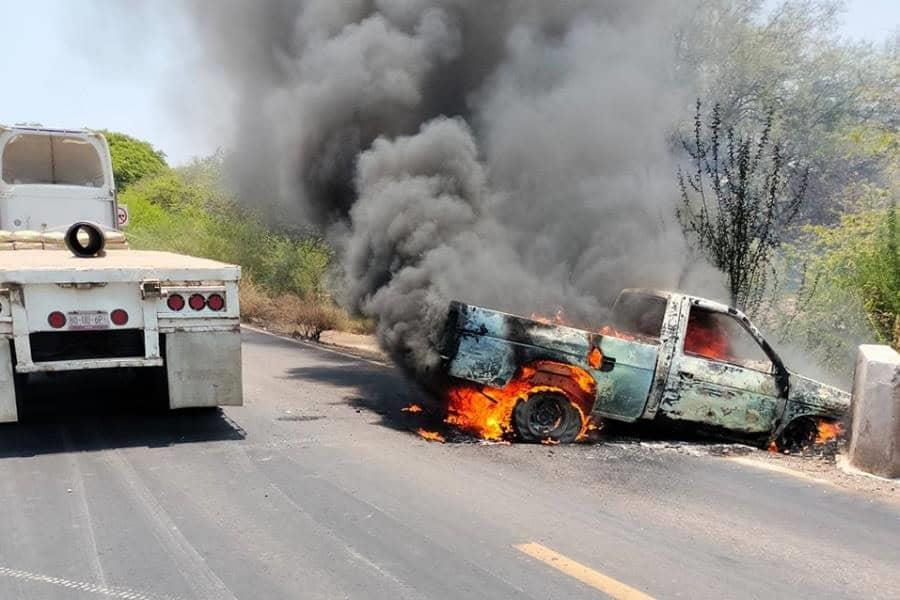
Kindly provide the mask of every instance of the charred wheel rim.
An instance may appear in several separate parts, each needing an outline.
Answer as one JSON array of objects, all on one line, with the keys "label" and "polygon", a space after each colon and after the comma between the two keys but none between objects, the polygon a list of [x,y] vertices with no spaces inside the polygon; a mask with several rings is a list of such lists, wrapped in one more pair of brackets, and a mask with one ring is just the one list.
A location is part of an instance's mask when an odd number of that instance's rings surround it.
[{"label": "charred wheel rim", "polygon": [[533,400],[535,404],[530,412],[529,419],[529,425],[531,430],[542,435],[549,435],[555,431],[558,427],[565,415],[562,403],[565,400],[556,395],[541,395]]},{"label": "charred wheel rim", "polygon": [[539,442],[545,440],[567,443],[575,441],[582,428],[582,419],[581,414],[572,404],[568,397],[560,392],[540,392],[530,396],[516,405],[513,415],[513,421],[515,432],[519,440],[527,442]]}]

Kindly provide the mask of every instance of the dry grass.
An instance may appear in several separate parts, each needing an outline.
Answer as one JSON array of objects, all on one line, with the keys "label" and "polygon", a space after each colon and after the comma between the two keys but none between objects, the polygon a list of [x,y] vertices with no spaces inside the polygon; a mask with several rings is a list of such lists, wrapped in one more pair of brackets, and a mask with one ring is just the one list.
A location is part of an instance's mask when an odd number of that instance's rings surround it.
[{"label": "dry grass", "polygon": [[363,334],[372,332],[372,322],[352,316],[329,300],[306,299],[292,294],[269,295],[265,290],[248,279],[243,279],[240,290],[241,316],[243,320],[262,325],[269,329],[294,336],[317,341],[324,331],[335,330]]}]

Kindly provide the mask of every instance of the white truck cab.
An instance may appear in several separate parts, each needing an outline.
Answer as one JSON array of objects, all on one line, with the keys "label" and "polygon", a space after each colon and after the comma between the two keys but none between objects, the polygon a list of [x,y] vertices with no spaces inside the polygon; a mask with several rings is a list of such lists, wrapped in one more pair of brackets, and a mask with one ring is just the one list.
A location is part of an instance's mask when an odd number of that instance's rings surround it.
[{"label": "white truck cab", "polygon": [[0,124],[0,230],[13,231],[47,231],[63,229],[75,221],[91,221],[109,228],[116,228],[116,202],[114,181],[106,139],[98,132],[54,129],[35,127],[5,127]]},{"label": "white truck cab", "polygon": [[152,375],[171,408],[242,405],[241,352],[238,287],[241,267],[210,260],[164,252],[133,250],[108,244],[105,253],[87,258],[76,256],[61,245],[61,233],[75,222],[93,221],[109,233],[116,229],[116,201],[110,155],[105,139],[97,132],[0,126],[0,423],[17,421],[20,407],[34,378],[53,379],[77,372],[99,378],[124,369]]}]

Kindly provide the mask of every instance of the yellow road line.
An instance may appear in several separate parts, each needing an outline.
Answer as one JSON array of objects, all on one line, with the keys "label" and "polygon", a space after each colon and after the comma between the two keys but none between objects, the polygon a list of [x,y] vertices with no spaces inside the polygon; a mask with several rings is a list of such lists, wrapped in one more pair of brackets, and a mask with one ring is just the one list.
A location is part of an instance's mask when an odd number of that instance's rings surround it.
[{"label": "yellow road line", "polygon": [[654,600],[652,597],[615,579],[611,578],[550,549],[535,542],[531,542],[512,546],[518,550],[600,591],[617,600]]}]

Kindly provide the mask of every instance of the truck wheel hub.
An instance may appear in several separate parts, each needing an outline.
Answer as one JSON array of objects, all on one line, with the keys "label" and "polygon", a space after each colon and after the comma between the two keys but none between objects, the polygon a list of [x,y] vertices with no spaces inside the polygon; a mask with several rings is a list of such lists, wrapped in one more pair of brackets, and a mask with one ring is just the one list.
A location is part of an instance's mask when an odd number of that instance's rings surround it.
[{"label": "truck wheel hub", "polygon": [[532,423],[536,429],[545,432],[551,431],[558,426],[563,416],[562,409],[557,400],[550,398],[543,398],[539,400],[532,414]]}]

